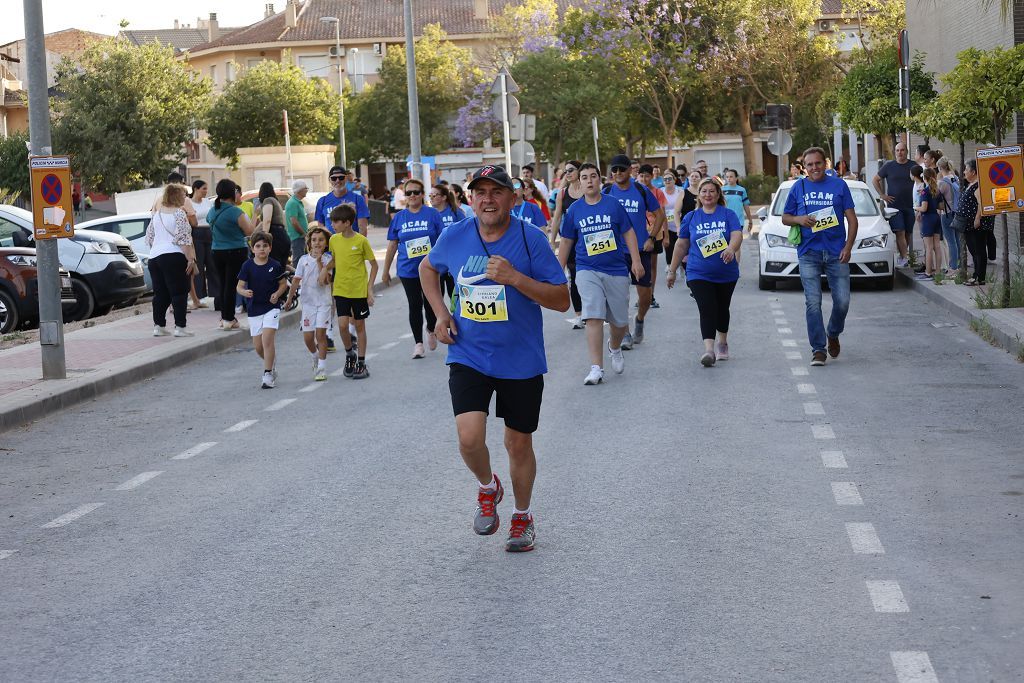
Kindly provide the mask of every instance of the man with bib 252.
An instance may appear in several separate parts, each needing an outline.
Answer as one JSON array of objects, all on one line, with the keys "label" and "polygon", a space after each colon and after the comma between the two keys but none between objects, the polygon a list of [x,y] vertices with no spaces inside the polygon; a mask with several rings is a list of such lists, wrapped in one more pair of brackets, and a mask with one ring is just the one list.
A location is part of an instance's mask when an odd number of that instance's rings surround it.
[{"label": "man with bib 252", "polygon": [[[826,346],[829,357],[836,358],[840,352],[839,336],[843,332],[850,301],[850,280],[849,261],[858,230],[858,223],[851,191],[845,181],[837,177],[826,176],[825,152],[821,148],[813,147],[805,151],[803,158],[808,177],[798,180],[792,187],[786,201],[782,223],[800,228],[800,241],[798,245],[799,270],[805,296],[806,320],[812,355],[811,366],[824,366],[826,362]],[[832,310],[827,330],[824,325],[821,304],[822,296],[821,275],[827,276],[832,298]]]},{"label": "man with bib 252", "polygon": [[[569,309],[570,299],[565,274],[550,248],[546,232],[510,214],[515,198],[513,182],[501,167],[485,166],[474,173],[470,185],[476,216],[448,227],[420,265],[420,277],[425,295],[437,317],[436,333],[439,340],[448,345],[449,384],[462,458],[479,482],[478,505],[473,527],[476,534],[491,535],[499,528],[496,506],[503,499],[503,485],[493,473],[486,441],[486,423],[491,397],[496,393],[496,414],[505,421],[504,443],[508,453],[515,505],[505,549],[513,553],[534,549],[535,530],[530,504],[537,469],[531,434],[538,428],[546,367],[541,307],[564,312]],[[456,302],[451,313],[441,293],[439,273],[455,274]]]},{"label": "man with bib 252", "polygon": [[618,374],[623,373],[624,363],[621,343],[628,329],[629,274],[631,268],[635,279],[643,279],[644,271],[638,249],[637,238],[625,210],[617,200],[603,194],[599,172],[595,164],[585,163],[579,167],[579,178],[584,196],[570,206],[561,224],[558,259],[563,268],[574,250],[576,259],[576,280],[582,303],[582,317],[586,324],[586,334],[591,366],[584,385],[596,385],[603,381],[604,333],[603,323],[606,319],[612,329],[608,346],[613,370]]}]

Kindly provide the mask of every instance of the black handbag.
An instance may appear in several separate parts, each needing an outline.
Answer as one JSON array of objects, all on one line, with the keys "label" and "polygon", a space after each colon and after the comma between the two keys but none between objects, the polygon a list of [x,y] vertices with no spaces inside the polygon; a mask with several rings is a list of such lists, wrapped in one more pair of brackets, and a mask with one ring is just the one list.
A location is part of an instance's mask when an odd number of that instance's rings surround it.
[{"label": "black handbag", "polygon": [[950,225],[951,228],[958,233],[964,233],[969,226],[969,220],[960,213],[956,213],[953,218]]}]

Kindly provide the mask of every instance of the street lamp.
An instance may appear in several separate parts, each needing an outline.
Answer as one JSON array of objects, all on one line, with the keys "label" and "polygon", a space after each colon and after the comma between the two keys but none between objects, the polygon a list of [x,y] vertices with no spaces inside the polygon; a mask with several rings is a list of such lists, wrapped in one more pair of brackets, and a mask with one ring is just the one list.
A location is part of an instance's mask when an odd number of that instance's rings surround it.
[{"label": "street lamp", "polygon": [[330,23],[334,23],[336,36],[335,55],[337,62],[337,69],[339,100],[338,118],[339,140],[339,160],[341,166],[347,168],[346,161],[346,148],[344,124],[343,78],[342,73],[342,61],[340,37],[340,18],[331,16],[320,17],[320,22]]}]

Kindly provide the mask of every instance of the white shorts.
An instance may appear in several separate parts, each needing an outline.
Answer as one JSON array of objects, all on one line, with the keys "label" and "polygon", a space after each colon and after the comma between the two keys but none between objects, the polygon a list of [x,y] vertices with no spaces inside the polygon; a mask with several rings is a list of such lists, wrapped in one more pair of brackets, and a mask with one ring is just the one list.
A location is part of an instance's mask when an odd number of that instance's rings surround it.
[{"label": "white shorts", "polygon": [[328,303],[320,305],[310,304],[302,306],[301,313],[301,332],[312,332],[318,329],[326,329],[330,327],[331,323],[333,308],[332,303]]},{"label": "white shorts", "polygon": [[264,329],[272,329],[277,330],[279,327],[279,321],[281,313],[281,309],[275,308],[260,316],[249,316],[248,320],[250,331],[252,337],[260,336]]}]

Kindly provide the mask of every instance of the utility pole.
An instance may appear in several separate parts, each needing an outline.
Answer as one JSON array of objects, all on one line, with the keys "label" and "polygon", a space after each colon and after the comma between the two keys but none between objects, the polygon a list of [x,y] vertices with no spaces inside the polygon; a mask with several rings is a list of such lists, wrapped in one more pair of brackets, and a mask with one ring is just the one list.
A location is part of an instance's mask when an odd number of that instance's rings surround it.
[{"label": "utility pole", "polygon": [[420,124],[418,106],[418,95],[416,77],[415,53],[413,29],[413,18],[411,0],[403,0],[406,48],[407,70],[407,82],[411,159],[411,169],[412,177],[424,180],[429,185],[430,178],[423,179],[424,173],[422,167],[422,156],[420,134]]},{"label": "utility pole", "polygon": [[340,18],[331,16],[333,17],[321,17],[320,21],[326,23],[333,23],[335,27],[336,40],[335,49],[335,53],[339,100],[338,113],[339,147],[339,165],[347,169],[346,158],[347,158],[345,133],[343,89],[344,82],[343,75],[343,61],[341,49],[340,34]]},{"label": "utility pole", "polygon": [[[43,379],[66,379],[66,366],[63,323],[60,296],[58,242],[53,238],[36,240],[35,245],[36,249],[40,322],[39,329]],[[50,154],[52,145],[49,115],[48,88],[42,8],[41,0],[23,0],[26,43],[29,98],[30,152],[33,156]]]}]

